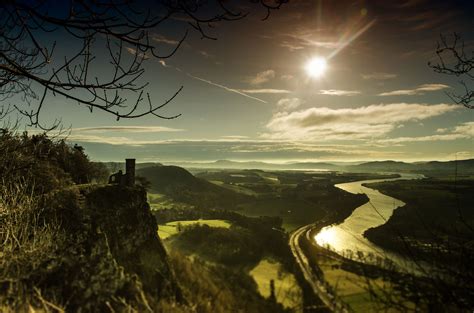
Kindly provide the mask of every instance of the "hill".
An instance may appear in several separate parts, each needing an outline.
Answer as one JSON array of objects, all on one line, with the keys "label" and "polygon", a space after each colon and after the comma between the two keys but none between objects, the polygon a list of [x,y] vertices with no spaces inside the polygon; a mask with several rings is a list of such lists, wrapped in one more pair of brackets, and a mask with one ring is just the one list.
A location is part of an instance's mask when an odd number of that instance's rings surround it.
[{"label": "hill", "polygon": [[240,161],[222,160],[218,160],[214,162],[181,162],[175,164],[187,168],[195,168],[218,169],[253,169],[276,170],[339,170],[343,168],[338,165],[329,163],[321,162],[299,162],[277,163],[272,163],[257,161]]},{"label": "hill", "polygon": [[373,172],[374,171],[397,172],[412,172],[424,174],[428,176],[445,175],[454,175],[456,172],[458,176],[474,175],[474,159],[466,159],[468,160],[450,161],[434,161],[410,163],[389,160],[385,161],[380,161],[368,162],[357,165],[346,167],[347,170],[356,172],[365,171]]},{"label": "hill", "polygon": [[198,207],[211,208],[217,208],[238,209],[235,205],[252,200],[250,196],[235,192],[231,190],[218,186],[207,181],[196,177],[186,170],[177,166],[153,166],[138,169],[136,174],[145,178],[151,182],[151,192],[163,194],[171,198],[176,201],[187,203]]}]

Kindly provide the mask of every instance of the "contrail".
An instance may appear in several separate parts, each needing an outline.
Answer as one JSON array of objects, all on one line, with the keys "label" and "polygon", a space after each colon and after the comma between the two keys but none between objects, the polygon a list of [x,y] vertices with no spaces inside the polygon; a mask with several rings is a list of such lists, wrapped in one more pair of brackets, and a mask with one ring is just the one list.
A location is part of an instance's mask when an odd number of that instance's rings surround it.
[{"label": "contrail", "polygon": [[247,94],[236,89],[230,88],[220,84],[201,78],[193,75],[189,73],[186,73],[186,75],[192,78],[209,84],[226,90],[231,92],[239,94],[246,97],[263,103],[267,103],[267,102],[261,99]]},{"label": "contrail", "polygon": [[180,69],[180,68],[170,65],[167,64],[164,60],[160,60],[159,63],[164,67],[170,68],[169,67],[173,68],[177,71],[183,73],[192,78],[206,83],[223,89],[246,97],[263,103],[268,103],[268,102],[259,98],[250,95],[236,89],[230,88],[220,84],[213,82],[209,80],[198,77],[191,74]]}]

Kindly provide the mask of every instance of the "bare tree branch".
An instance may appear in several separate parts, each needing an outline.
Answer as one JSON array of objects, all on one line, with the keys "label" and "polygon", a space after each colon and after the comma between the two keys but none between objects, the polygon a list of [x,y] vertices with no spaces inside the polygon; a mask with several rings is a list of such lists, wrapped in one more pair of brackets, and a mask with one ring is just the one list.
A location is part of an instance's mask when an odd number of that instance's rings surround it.
[{"label": "bare tree branch", "polygon": [[[15,96],[21,96],[22,103],[4,104],[5,108],[1,112],[11,112],[6,107],[12,108],[29,119],[29,124],[45,129],[51,128],[44,126],[40,117],[49,96],[61,96],[89,109],[92,113],[94,109],[109,113],[119,119],[130,119],[148,115],[166,119],[177,118],[180,114],[165,116],[157,112],[178,96],[182,86],[163,103],[155,104],[146,90],[148,83],[143,81],[144,62],[151,58],[165,59],[173,56],[188,36],[187,25],[199,33],[201,38],[216,39],[207,32],[218,22],[241,20],[250,13],[239,10],[238,1],[215,0],[209,1],[181,0],[160,0],[149,3],[132,0],[73,0],[59,4],[53,1],[46,0],[28,1],[10,0],[0,3],[0,99],[3,103]],[[170,51],[163,51],[166,47],[159,46],[154,38],[161,33],[164,22],[169,20],[184,21],[181,37]],[[278,9],[289,0],[247,0],[251,5],[265,9],[267,19],[271,11]],[[109,70],[102,70],[105,64],[109,65]],[[100,72],[96,66],[101,65]],[[59,126],[55,122],[53,128]]]},{"label": "bare tree branch", "polygon": [[455,103],[464,105],[466,107],[472,109],[474,108],[474,86],[469,86],[470,83],[474,83],[474,50],[469,53],[466,50],[465,43],[457,33],[453,33],[452,39],[448,39],[441,34],[436,51],[438,62],[434,64],[430,62],[428,64],[435,72],[443,74],[452,75],[461,78],[460,84],[464,87],[464,92],[460,94],[449,92],[447,94]]}]

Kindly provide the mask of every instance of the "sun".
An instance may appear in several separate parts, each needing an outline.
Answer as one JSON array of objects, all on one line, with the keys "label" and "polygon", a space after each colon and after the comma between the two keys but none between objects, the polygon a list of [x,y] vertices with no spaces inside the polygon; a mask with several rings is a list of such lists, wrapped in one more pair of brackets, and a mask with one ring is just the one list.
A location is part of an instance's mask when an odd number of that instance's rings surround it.
[{"label": "sun", "polygon": [[305,69],[307,73],[310,77],[317,78],[321,77],[325,72],[327,68],[327,62],[325,58],[321,57],[314,57],[306,64]]}]

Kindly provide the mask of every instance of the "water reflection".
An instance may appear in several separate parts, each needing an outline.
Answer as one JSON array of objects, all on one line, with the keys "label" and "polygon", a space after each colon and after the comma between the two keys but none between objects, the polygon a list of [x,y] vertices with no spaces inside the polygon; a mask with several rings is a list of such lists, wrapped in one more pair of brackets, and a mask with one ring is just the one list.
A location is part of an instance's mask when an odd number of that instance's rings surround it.
[{"label": "water reflection", "polygon": [[364,237],[363,233],[370,228],[379,226],[385,223],[390,217],[395,209],[405,204],[401,201],[383,194],[376,190],[362,186],[363,184],[397,180],[404,179],[418,179],[424,176],[416,174],[402,174],[401,178],[369,180],[346,183],[336,185],[338,188],[354,194],[365,194],[369,197],[369,202],[355,209],[351,215],[342,223],[337,225],[333,225],[323,228],[315,237],[316,243],[321,246],[328,247],[342,255],[347,251],[351,251],[357,255],[371,255],[375,257],[384,257],[397,258],[371,242]]}]

